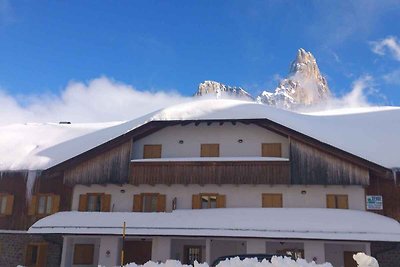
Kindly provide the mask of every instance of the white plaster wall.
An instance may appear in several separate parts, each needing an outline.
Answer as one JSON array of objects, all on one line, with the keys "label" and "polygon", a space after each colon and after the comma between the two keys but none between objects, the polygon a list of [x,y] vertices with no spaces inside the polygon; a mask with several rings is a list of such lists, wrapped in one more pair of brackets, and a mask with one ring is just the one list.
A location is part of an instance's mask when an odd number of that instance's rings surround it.
[{"label": "white plaster wall", "polygon": [[[166,205],[167,211],[172,211],[172,199],[177,197],[177,209],[191,209],[192,205],[192,195],[200,193],[217,193],[226,195],[226,204],[228,208],[251,207],[261,207],[262,193],[283,193],[283,207],[298,208],[326,208],[326,194],[347,194],[349,199],[349,208],[355,210],[365,210],[365,201],[364,190],[362,186],[323,186],[315,185],[311,186],[293,185],[220,185],[206,185],[202,186],[198,185],[174,185],[170,186],[164,185],[157,185],[153,186],[147,185],[143,185],[135,186],[127,184],[122,186],[111,184],[106,186],[100,185],[93,185],[89,186],[79,185],[75,185],[74,190],[72,204],[72,210],[78,210],[79,200],[79,195],[82,194],[98,192],[112,194],[111,203],[112,211],[132,211],[133,205],[133,195],[143,193],[160,193],[166,195]],[[300,193],[306,190],[305,194]],[[121,190],[125,190],[123,194]]]},{"label": "white plaster wall", "polygon": [[[184,126],[173,126],[165,128],[159,131],[134,142],[133,145],[133,152],[132,159],[138,159],[143,158],[143,146],[146,144],[162,144],[162,158],[181,157],[200,157],[200,144],[215,143],[220,144],[220,157],[238,157],[261,156],[261,143],[282,143],[282,157],[289,158],[289,142],[287,138],[252,124],[246,125],[239,123],[233,125],[230,123],[224,123],[221,127],[218,123],[214,123],[209,126],[205,123],[201,123],[200,125],[196,126],[192,124]],[[238,139],[243,139],[243,143],[238,143]],[[183,144],[178,143],[179,140],[184,140]]]},{"label": "white plaster wall", "polygon": [[[121,243],[121,239],[120,237],[110,236],[103,236],[100,241],[99,256],[99,260],[98,264],[102,266],[116,266],[120,263]],[[109,251],[109,254],[106,252]]]},{"label": "white plaster wall", "polygon": [[266,241],[263,239],[247,239],[246,250],[247,250],[246,253],[249,254],[262,254],[266,253]]},{"label": "white plaster wall", "polygon": [[171,257],[171,238],[169,237],[153,237],[152,240],[152,261],[157,262],[159,261],[164,262]]},{"label": "white plaster wall", "polygon": [[318,241],[306,240],[308,241],[304,241],[304,254],[305,259],[309,262],[314,261],[319,264],[326,262],[325,258],[325,254],[324,241]]}]

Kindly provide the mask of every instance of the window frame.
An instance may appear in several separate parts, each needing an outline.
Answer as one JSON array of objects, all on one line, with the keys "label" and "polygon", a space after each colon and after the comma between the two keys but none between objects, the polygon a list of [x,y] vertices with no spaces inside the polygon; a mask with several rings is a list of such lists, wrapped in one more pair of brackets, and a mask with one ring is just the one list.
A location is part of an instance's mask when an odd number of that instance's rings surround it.
[{"label": "window frame", "polygon": [[[3,217],[8,216],[12,214],[12,211],[13,207],[11,207],[11,209],[9,206],[14,204],[14,195],[9,193],[0,193],[0,217]],[[3,203],[5,203],[4,206],[4,212],[2,211]],[[9,215],[8,211],[9,207],[11,210],[11,212]],[[11,203],[9,203],[9,200],[11,200]]]},{"label": "window frame", "polygon": [[[217,201],[219,194],[217,193],[201,193],[199,194],[200,198],[200,209],[210,209],[217,208]],[[204,208],[203,207],[202,202],[203,204],[203,197],[207,197],[208,199],[208,207]],[[211,197],[215,197],[215,207],[211,207],[211,203],[210,199]]]},{"label": "window frame", "polygon": [[[44,266],[47,262],[47,253],[48,243],[46,242],[31,242],[33,243],[29,243],[26,245],[25,254],[24,265],[28,267],[40,267]],[[35,246],[36,250],[36,258],[35,262],[32,262],[32,251]],[[45,261],[41,263],[40,260]],[[28,258],[29,254],[31,257]]]},{"label": "window frame", "polygon": [[[55,195],[56,194],[48,193],[39,193],[37,194],[36,195],[36,200],[35,215],[40,217],[41,216],[47,216],[53,214],[54,203],[53,198]],[[40,199],[43,197],[45,197],[45,202],[44,213],[39,213],[39,207]],[[50,211],[48,214],[48,206],[49,198],[51,198],[51,204]]]},{"label": "window frame", "polygon": [[[106,193],[86,193],[87,197],[86,211],[89,212],[101,212],[102,210],[103,205],[103,201],[105,194]],[[98,198],[97,200],[100,200],[100,203],[99,210],[89,210],[89,198],[94,196]]]},{"label": "window frame", "polygon": [[[158,212],[159,198],[160,193],[142,193],[140,194],[141,198],[141,212]],[[151,202],[153,202],[153,201],[155,197],[155,206],[155,210],[145,210],[146,207],[144,206],[146,205],[145,200],[146,197],[152,197]],[[151,203],[151,209],[152,208],[154,208],[152,205],[153,203]]]}]

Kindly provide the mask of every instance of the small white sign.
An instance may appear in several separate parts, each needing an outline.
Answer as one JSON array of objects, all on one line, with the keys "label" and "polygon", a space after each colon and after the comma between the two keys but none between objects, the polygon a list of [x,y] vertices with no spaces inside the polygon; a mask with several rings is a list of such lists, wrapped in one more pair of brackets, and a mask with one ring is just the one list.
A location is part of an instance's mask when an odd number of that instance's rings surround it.
[{"label": "small white sign", "polygon": [[381,195],[367,195],[366,198],[366,204],[367,210],[383,210],[383,199]]}]

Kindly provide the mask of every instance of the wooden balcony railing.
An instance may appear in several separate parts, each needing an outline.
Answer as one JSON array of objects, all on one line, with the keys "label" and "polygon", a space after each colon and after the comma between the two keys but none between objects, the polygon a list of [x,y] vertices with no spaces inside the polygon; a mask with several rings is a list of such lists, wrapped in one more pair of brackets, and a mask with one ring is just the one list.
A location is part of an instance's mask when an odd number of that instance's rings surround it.
[{"label": "wooden balcony railing", "polygon": [[290,184],[290,161],[195,161],[153,161],[132,161],[130,167],[130,175],[129,182],[136,185],[141,184],[233,184]]}]

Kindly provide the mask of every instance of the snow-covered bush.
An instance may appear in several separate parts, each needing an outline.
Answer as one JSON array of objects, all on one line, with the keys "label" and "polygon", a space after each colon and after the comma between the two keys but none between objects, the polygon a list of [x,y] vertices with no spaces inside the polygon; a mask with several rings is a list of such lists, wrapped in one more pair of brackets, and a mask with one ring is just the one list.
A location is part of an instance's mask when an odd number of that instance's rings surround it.
[{"label": "snow-covered bush", "polygon": [[360,252],[354,255],[353,254],[353,259],[358,263],[358,267],[379,267],[378,261],[373,257],[367,255],[364,253]]}]

